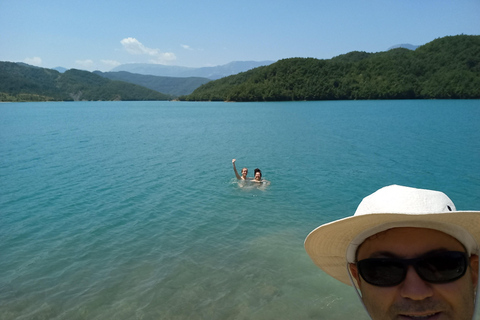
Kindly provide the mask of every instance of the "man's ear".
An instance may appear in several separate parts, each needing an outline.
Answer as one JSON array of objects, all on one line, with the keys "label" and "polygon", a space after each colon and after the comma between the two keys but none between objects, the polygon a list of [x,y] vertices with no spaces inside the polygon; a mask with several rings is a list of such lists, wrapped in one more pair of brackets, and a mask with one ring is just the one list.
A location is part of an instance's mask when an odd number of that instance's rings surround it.
[{"label": "man's ear", "polygon": [[472,255],[470,258],[470,265],[472,277],[472,280],[474,288],[476,288],[479,274],[478,275],[479,269],[479,259],[478,255]]},{"label": "man's ear", "polygon": [[[352,263],[349,264],[349,269],[352,276],[356,281],[358,285],[359,287],[361,283],[360,278],[358,271],[357,265]],[[478,258],[477,261],[478,263]]]}]

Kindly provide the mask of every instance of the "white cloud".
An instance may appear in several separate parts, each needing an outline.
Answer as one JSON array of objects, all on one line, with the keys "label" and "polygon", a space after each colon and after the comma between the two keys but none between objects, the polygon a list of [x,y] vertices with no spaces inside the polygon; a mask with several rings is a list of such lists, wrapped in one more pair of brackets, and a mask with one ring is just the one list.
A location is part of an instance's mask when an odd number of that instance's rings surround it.
[{"label": "white cloud", "polygon": [[86,60],[77,60],[76,59],[75,64],[81,67],[86,69],[90,69],[94,64],[94,62],[92,60],[88,59]]},{"label": "white cloud", "polygon": [[188,45],[182,44],[181,47],[187,50],[194,50]]},{"label": "white cloud", "polygon": [[24,61],[26,64],[37,66],[40,66],[42,63],[42,59],[39,57],[34,57],[32,58],[25,58]]},{"label": "white cloud", "polygon": [[121,39],[121,43],[127,52],[131,54],[138,55],[146,55],[150,57],[150,63],[162,64],[170,62],[176,60],[175,54],[170,52],[162,52],[158,49],[149,48],[145,46],[135,38],[130,37],[122,40]]},{"label": "white cloud", "polygon": [[115,67],[119,65],[121,65],[121,63],[117,61],[113,60],[101,60],[102,63],[106,65],[111,67]]},{"label": "white cloud", "polygon": [[122,40],[121,39],[121,43],[124,47],[128,53],[133,54],[141,55],[144,54],[149,55],[153,55],[158,54],[158,50],[145,47],[142,43],[137,40],[137,39],[129,37]]}]

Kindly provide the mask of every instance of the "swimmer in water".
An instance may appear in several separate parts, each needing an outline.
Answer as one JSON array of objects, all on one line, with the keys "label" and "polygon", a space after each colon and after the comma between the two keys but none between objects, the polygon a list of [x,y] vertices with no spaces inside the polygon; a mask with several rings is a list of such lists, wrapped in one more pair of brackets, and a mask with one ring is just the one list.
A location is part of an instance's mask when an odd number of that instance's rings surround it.
[{"label": "swimmer in water", "polygon": [[262,178],[262,174],[260,169],[256,168],[254,171],[254,179],[252,180],[253,182],[262,183],[266,185],[269,185],[270,183],[270,181],[263,179]]},{"label": "swimmer in water", "polygon": [[232,159],[233,168],[236,176],[238,180],[249,180],[249,178],[247,178],[248,170],[247,168],[243,168],[241,172],[242,172],[242,175],[240,176],[237,171],[235,163],[236,161],[236,159]]}]

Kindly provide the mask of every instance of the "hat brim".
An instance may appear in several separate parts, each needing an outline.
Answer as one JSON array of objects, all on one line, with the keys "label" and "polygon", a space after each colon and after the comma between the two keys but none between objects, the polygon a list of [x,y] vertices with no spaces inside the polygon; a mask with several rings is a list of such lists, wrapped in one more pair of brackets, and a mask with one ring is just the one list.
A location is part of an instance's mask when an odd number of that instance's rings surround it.
[{"label": "hat brim", "polygon": [[304,245],[307,252],[315,264],[332,277],[348,285],[352,285],[347,270],[347,250],[352,240],[356,238],[358,234],[370,229],[377,228],[383,225],[390,226],[386,229],[405,226],[433,229],[447,233],[449,226],[453,226],[461,228],[471,235],[477,246],[480,242],[480,211],[454,211],[445,213],[417,214],[379,213],[348,217],[320,226],[314,230],[306,237]]}]

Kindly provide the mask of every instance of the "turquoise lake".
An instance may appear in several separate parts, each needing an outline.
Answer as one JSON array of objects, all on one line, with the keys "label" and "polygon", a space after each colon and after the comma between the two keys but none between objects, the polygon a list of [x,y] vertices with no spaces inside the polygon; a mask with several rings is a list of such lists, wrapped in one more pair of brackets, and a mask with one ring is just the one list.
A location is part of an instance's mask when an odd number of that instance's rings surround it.
[{"label": "turquoise lake", "polygon": [[[386,185],[396,184],[443,191],[452,199],[459,210],[480,210],[480,100],[407,100],[403,101],[335,101],[264,103],[182,102],[108,102],[0,103],[0,319],[347,319],[368,319],[353,289],[327,276],[311,262],[303,247],[305,236],[320,224],[352,215],[363,197]],[[251,178],[257,166],[271,183],[267,188],[240,188],[231,167],[233,158],[237,159],[237,168],[247,167]]]}]

